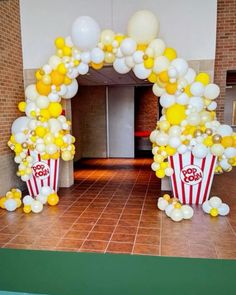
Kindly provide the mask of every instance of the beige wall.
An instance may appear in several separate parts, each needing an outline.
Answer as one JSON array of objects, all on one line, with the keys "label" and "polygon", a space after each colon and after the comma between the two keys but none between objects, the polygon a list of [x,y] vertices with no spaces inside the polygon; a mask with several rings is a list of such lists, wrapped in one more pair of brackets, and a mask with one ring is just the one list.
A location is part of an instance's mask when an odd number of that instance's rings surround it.
[{"label": "beige wall", "polygon": [[81,86],[78,91],[77,95],[73,98],[71,102],[72,106],[72,117],[73,135],[77,138],[76,145],[76,151],[75,160],[82,158],[105,158],[107,155],[106,128],[106,86]]}]

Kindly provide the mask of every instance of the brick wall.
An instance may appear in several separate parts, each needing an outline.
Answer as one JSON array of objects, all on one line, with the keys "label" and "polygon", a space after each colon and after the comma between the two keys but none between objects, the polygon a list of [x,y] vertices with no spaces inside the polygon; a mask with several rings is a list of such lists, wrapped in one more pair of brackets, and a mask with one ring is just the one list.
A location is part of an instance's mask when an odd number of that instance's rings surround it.
[{"label": "brick wall", "polygon": [[75,160],[82,158],[102,158],[106,157],[106,90],[106,86],[80,86],[77,94],[72,100],[72,122],[73,134],[77,140],[75,144],[76,146],[76,151]]},{"label": "brick wall", "polygon": [[226,76],[227,70],[236,70],[236,0],[218,0],[217,19],[217,31],[216,48],[215,71],[215,82],[220,86],[221,90],[221,94],[218,100],[218,110],[217,114],[219,119],[222,123],[224,120],[224,105],[226,81]]},{"label": "brick wall", "polygon": [[20,114],[17,109],[18,102],[21,101],[24,95],[23,88],[23,76],[22,55],[21,38],[20,21],[19,0],[4,0],[0,2],[0,194],[4,194],[11,186],[22,184],[16,176],[16,167],[13,161],[13,154],[6,145],[10,135],[10,128],[13,122]]},{"label": "brick wall", "polygon": [[156,126],[157,119],[159,116],[158,105],[158,101],[157,97],[153,94],[152,89],[152,87],[147,86],[145,87],[136,87],[135,92],[135,131],[152,131]]}]

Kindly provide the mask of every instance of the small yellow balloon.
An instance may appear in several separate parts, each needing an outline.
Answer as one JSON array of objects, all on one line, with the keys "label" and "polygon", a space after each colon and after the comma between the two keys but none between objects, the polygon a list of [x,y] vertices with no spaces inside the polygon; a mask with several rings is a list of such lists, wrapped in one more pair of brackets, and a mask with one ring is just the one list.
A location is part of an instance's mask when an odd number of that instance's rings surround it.
[{"label": "small yellow balloon", "polygon": [[36,88],[39,94],[47,96],[51,91],[51,85],[44,84],[41,80],[36,83]]},{"label": "small yellow balloon", "polygon": [[67,69],[63,63],[62,63],[58,65],[57,70],[59,73],[63,75],[67,73]]},{"label": "small yellow balloon", "polygon": [[165,86],[167,93],[172,95],[175,94],[175,93],[177,89],[177,83],[167,83],[166,88]]},{"label": "small yellow balloon", "polygon": [[19,208],[22,204],[22,203],[21,199],[17,198],[13,199],[15,200],[17,204],[17,208]]},{"label": "small yellow balloon", "polygon": [[172,147],[171,147],[168,145],[167,144],[165,151],[166,149],[166,153],[170,156],[172,156],[176,153],[176,149]]},{"label": "small yellow balloon", "polygon": [[72,159],[72,156],[70,151],[63,151],[62,154],[62,158],[64,161],[68,161]]},{"label": "small yellow balloon", "polygon": [[176,53],[175,49],[171,48],[166,48],[164,52],[164,56],[165,56],[171,61],[177,57],[177,53]]},{"label": "small yellow balloon", "polygon": [[26,107],[26,102],[23,101],[19,103],[18,106],[19,111],[24,112]]},{"label": "small yellow balloon", "polygon": [[233,147],[234,141],[232,136],[226,136],[222,137],[221,143],[225,148],[229,147]]},{"label": "small yellow balloon", "polygon": [[174,204],[174,208],[179,209],[183,206],[181,204],[177,202],[177,203]]},{"label": "small yellow balloon", "polygon": [[58,70],[54,70],[53,72],[52,70],[51,77],[51,83],[54,85],[59,86],[64,83],[65,76],[57,71]]},{"label": "small yellow balloon", "polygon": [[62,49],[65,45],[65,41],[63,37],[59,37],[55,39],[55,45],[58,49]]},{"label": "small yellow balloon", "polygon": [[104,59],[105,63],[109,63],[107,64],[113,63],[115,59],[115,55],[113,53],[109,52],[105,52],[105,56]]},{"label": "small yellow balloon", "polygon": [[148,58],[144,60],[144,66],[148,69],[149,69],[153,68],[154,64],[154,59],[152,57],[148,57]]},{"label": "small yellow balloon", "polygon": [[48,109],[50,113],[51,116],[53,117],[57,117],[61,115],[62,111],[62,107],[60,103],[56,102],[51,102],[49,105]]},{"label": "small yellow balloon", "polygon": [[6,200],[8,199],[6,197],[2,197],[0,200],[0,207],[3,209],[5,209],[5,205],[4,205]]},{"label": "small yellow balloon", "polygon": [[57,194],[58,193],[53,193],[49,195],[47,201],[50,206],[54,206],[58,204],[59,200],[59,198]]},{"label": "small yellow balloon", "polygon": [[32,210],[30,205],[25,205],[23,208],[23,212],[27,214],[31,212]]},{"label": "small yellow balloon", "polygon": [[97,64],[96,64],[92,62],[91,61],[91,65],[93,69],[98,70],[102,68],[104,64],[102,63],[104,62]]},{"label": "small yellow balloon", "polygon": [[185,121],[186,116],[185,109],[186,111],[185,106],[177,104],[175,104],[171,106],[166,110],[166,117],[168,121],[171,125],[179,125],[184,119]]},{"label": "small yellow balloon", "polygon": [[171,198],[169,194],[165,194],[164,193],[163,198],[169,202]]},{"label": "small yellow balloon", "polygon": [[148,79],[151,83],[155,83],[157,80],[157,75],[153,72],[149,75]]},{"label": "small yellow balloon", "polygon": [[219,212],[217,208],[213,208],[210,210],[210,214],[213,218],[214,217],[218,216]]},{"label": "small yellow balloon", "polygon": [[195,81],[200,82],[206,86],[207,85],[210,83],[210,78],[208,74],[204,72],[199,73],[196,77],[195,80]]},{"label": "small yellow balloon", "polygon": [[51,116],[49,110],[47,109],[41,109],[40,111],[40,115],[47,120],[50,119]]},{"label": "small yellow balloon", "polygon": [[44,137],[46,133],[46,129],[42,126],[37,126],[35,130],[36,135],[40,137]]},{"label": "small yellow balloon", "polygon": [[161,179],[162,178],[166,177],[165,176],[165,171],[161,169],[160,169],[156,171],[156,176]]},{"label": "small yellow balloon", "polygon": [[63,51],[63,55],[66,56],[71,56],[72,55],[72,51],[70,47],[66,46],[65,45],[62,49]]},{"label": "small yellow balloon", "polygon": [[166,83],[169,81],[169,77],[167,71],[161,71],[163,72],[159,73],[159,75],[158,75],[161,82]]}]

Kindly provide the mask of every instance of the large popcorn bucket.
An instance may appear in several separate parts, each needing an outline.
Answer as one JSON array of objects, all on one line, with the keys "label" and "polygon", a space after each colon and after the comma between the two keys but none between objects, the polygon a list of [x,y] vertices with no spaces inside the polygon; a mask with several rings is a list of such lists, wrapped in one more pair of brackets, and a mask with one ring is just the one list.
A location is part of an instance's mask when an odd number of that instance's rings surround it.
[{"label": "large popcorn bucket", "polygon": [[201,159],[194,157],[190,151],[182,155],[177,153],[173,156],[168,157],[169,162],[174,171],[173,175],[171,176],[171,180],[174,196],[179,199],[182,204],[201,204],[207,200],[210,192],[214,174],[214,170],[216,162],[217,157],[210,154],[205,157],[206,158]]},{"label": "large popcorn bucket", "polygon": [[52,159],[46,160],[42,160],[40,154],[34,151],[28,151],[28,155],[32,156],[33,159],[32,172],[30,179],[27,181],[27,185],[29,193],[32,197],[33,197],[39,194],[40,189],[45,186],[49,186],[52,189],[57,192],[58,188],[59,166],[59,159],[54,160]]}]

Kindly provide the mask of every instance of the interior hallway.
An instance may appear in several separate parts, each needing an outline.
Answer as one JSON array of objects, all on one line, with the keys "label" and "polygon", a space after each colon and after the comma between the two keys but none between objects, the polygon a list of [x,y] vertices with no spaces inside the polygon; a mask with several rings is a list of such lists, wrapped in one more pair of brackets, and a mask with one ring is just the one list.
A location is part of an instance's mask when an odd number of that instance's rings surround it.
[{"label": "interior hallway", "polygon": [[156,206],[157,198],[160,194],[160,183],[150,168],[151,159],[95,159],[81,161],[75,172],[75,185],[68,189],[60,189],[60,202],[57,207],[49,207],[45,206],[43,212],[39,214],[23,214],[20,209],[11,213],[0,210],[0,246],[8,248],[43,249],[87,252],[120,253],[193,257],[222,258],[236,258],[236,204],[235,195],[236,189],[232,182],[235,177],[235,171],[230,173],[215,177],[212,193],[218,195],[231,206],[231,212],[229,217],[222,217],[212,218],[202,212],[201,208],[195,208],[195,213],[192,220],[175,223],[158,210]]}]

